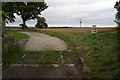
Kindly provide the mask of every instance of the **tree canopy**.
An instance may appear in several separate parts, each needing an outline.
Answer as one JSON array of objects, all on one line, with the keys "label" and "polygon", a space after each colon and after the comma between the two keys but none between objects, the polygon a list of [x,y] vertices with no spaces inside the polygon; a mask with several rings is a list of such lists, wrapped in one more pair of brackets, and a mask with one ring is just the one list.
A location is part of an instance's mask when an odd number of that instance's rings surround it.
[{"label": "tree canopy", "polygon": [[115,21],[117,24],[119,28],[120,26],[120,0],[119,1],[118,3],[117,1],[114,7],[115,8],[116,8],[117,12],[116,15],[116,19]]},{"label": "tree canopy", "polygon": [[37,24],[35,26],[38,28],[47,28],[48,26],[44,17],[37,17]]},{"label": "tree canopy", "polygon": [[22,26],[22,28],[27,28],[26,21],[33,19],[37,19],[38,16],[41,15],[42,10],[43,11],[48,7],[46,3],[44,2],[25,2],[27,3],[21,2],[5,2],[7,3],[3,3],[3,7],[2,5],[5,16],[3,16],[6,21],[14,22],[15,18],[14,13],[15,13],[22,18],[23,23],[19,25]]},{"label": "tree canopy", "polygon": [[117,11],[115,18],[116,16],[115,21],[116,22],[118,26],[117,27],[118,33],[118,37],[120,37],[120,0],[117,2],[116,3],[114,7]]},{"label": "tree canopy", "polygon": [[2,17],[3,21],[7,22],[5,23],[12,22],[10,23],[15,22],[15,18],[14,14],[15,12],[14,3],[10,2],[12,3],[8,2],[3,2],[2,5]]}]

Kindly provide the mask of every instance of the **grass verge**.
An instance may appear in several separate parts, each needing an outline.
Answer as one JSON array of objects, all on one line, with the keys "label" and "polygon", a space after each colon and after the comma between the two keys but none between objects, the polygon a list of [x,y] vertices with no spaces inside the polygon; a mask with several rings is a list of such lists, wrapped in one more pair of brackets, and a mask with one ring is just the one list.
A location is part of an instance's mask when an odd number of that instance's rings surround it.
[{"label": "grass verge", "polygon": [[[35,63],[40,64],[61,64],[62,63],[61,56],[61,52],[59,51],[26,51],[25,55],[24,53],[25,57],[23,59],[22,63],[33,64]],[[67,51],[63,51],[62,53],[64,58],[63,59],[64,63],[69,63],[69,56]]]},{"label": "grass verge", "polygon": [[11,34],[14,35],[16,40],[22,39],[26,39],[30,37],[29,36],[23,33],[22,33],[15,31],[8,31],[4,32],[7,34]]},{"label": "grass verge", "polygon": [[8,51],[7,55],[3,56],[2,60],[4,64],[5,63],[19,63],[21,60],[21,58],[25,51],[17,44],[12,48],[10,48],[9,53]]},{"label": "grass verge", "polygon": [[[15,46],[10,48],[9,53],[8,51],[7,55],[3,56],[2,59],[3,63],[17,63],[21,61],[21,57],[24,53],[25,51],[18,45],[20,44],[16,44]],[[24,39],[30,38],[29,37],[29,36],[25,34],[15,31],[5,31],[5,34],[11,34],[15,36],[15,40]]]}]

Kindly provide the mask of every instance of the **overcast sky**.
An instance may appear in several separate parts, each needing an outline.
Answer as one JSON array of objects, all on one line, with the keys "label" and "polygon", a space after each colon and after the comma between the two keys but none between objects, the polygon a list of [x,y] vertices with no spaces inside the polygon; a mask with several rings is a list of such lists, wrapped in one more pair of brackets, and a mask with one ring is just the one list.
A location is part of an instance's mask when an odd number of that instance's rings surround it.
[{"label": "overcast sky", "polygon": [[[116,10],[114,8],[115,2],[118,0],[45,0],[45,1],[49,7],[44,11],[42,12],[42,16],[45,17],[48,24],[48,26],[60,26],[79,27],[80,25],[80,19],[82,19],[82,26],[85,27],[89,26],[89,27],[95,24],[95,25],[100,26],[109,27],[116,26],[116,23],[115,25],[114,21]],[[10,26],[19,26],[20,23],[22,23],[21,18],[17,16],[16,16],[17,18],[15,23],[9,24],[7,25]],[[27,25],[30,26],[34,26],[36,24],[36,20],[30,20],[32,21],[27,21]]]}]

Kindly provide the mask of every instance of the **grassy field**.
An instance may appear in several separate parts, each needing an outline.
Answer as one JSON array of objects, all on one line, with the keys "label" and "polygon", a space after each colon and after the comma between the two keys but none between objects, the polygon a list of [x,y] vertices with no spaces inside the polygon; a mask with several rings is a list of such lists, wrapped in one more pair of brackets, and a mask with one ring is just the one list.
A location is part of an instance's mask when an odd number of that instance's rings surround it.
[{"label": "grassy field", "polygon": [[[105,29],[99,29],[99,33],[95,35],[91,34],[90,31],[92,29],[86,29],[82,28],[84,29],[79,29],[75,31],[75,29],[74,28],[72,32],[72,29],[59,29],[59,31],[55,29],[42,29],[35,31],[37,30],[31,31],[34,32],[38,32],[51,35],[52,36],[58,37],[63,40],[68,44],[69,48],[70,49],[66,52],[62,52],[64,53],[66,58],[65,59],[66,63],[70,63],[67,60],[68,55],[73,63],[77,62],[80,58],[84,58],[85,62],[85,65],[89,66],[91,70],[90,75],[94,78],[114,78],[119,77],[120,72],[119,67],[120,65],[118,61],[117,63],[117,50],[116,52],[117,44],[117,40],[116,33],[115,29],[111,28]],[[38,51],[40,52],[28,52],[24,54],[28,55],[26,54],[37,53],[34,55],[30,55],[24,59],[31,60],[30,56],[31,57],[36,59],[33,59],[35,62],[44,64],[53,63],[61,63],[61,61],[58,56],[60,52],[52,51],[42,51],[44,52]],[[46,56],[42,58],[35,58],[35,56],[41,56],[39,57]],[[38,53],[42,53],[43,54],[38,54]],[[29,31],[31,30],[27,30],[25,31]],[[49,54],[49,58],[48,56]],[[48,61],[49,59],[49,63]]]}]

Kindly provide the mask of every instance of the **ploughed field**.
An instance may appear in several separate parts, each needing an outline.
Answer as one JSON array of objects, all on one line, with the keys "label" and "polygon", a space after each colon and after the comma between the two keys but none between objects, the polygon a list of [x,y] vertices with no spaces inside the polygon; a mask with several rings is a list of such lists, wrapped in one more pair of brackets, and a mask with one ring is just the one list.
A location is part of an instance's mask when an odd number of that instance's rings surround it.
[{"label": "ploughed field", "polygon": [[[25,29],[24,30],[28,30],[41,31],[53,32],[57,32],[70,33],[80,33],[91,32],[92,28],[48,28],[46,29]],[[111,27],[107,27],[109,28],[105,27],[103,28],[96,28],[98,33],[108,32],[111,31],[115,31],[115,28]],[[23,30],[23,29],[7,29],[10,30]]]}]

